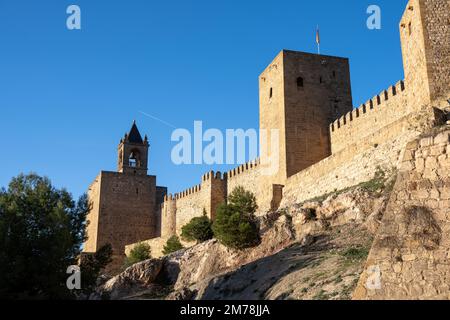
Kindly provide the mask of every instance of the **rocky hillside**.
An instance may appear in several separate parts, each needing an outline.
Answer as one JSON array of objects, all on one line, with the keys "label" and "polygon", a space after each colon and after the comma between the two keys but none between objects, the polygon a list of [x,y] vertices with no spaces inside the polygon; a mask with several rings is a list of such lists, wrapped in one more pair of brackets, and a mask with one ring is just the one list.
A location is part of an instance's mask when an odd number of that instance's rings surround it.
[{"label": "rocky hillside", "polygon": [[339,194],[330,195],[324,199],[320,199],[299,204],[292,204],[276,212],[260,217],[262,240],[260,246],[241,251],[229,249],[222,245],[215,239],[159,259],[152,259],[135,265],[98,287],[97,292],[90,298],[100,299],[252,299],[350,299],[361,273],[375,233],[380,222],[389,194],[378,189],[384,186],[377,179]]}]

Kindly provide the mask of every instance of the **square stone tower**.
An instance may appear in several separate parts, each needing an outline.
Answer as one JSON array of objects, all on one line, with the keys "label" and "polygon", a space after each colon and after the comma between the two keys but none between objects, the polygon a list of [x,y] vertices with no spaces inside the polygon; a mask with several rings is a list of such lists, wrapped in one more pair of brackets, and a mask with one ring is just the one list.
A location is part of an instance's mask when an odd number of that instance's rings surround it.
[{"label": "square stone tower", "polygon": [[[273,129],[278,129],[279,135],[278,145],[272,145],[269,133],[267,136],[268,151],[266,155],[278,161],[279,171],[270,177],[266,177],[266,183],[284,185],[287,178],[329,156],[331,152],[329,129],[329,124],[353,108],[351,90],[349,64],[348,59],[286,50],[282,50],[261,75],[259,79],[260,95],[260,129],[269,132]],[[261,153],[261,162],[265,166],[265,155]],[[273,158],[276,151],[279,156]],[[261,146],[265,142],[260,140]]]},{"label": "square stone tower", "polygon": [[124,261],[124,255],[125,245],[153,238],[160,235],[161,205],[167,192],[166,188],[156,186],[156,177],[147,175],[147,166],[149,145],[147,137],[142,139],[135,122],[131,129],[119,143],[118,172],[110,172],[102,171],[89,188],[88,195],[92,208],[87,218],[88,222],[87,233],[88,238],[84,245],[83,252],[88,253],[93,253],[106,244],[111,244],[113,249],[113,261],[107,270],[113,273],[119,271]]},{"label": "square stone tower", "polygon": [[417,107],[425,105],[438,100],[450,99],[450,1],[446,0],[410,0],[408,3],[400,23],[400,31],[406,86],[408,90],[409,98],[409,103]]}]

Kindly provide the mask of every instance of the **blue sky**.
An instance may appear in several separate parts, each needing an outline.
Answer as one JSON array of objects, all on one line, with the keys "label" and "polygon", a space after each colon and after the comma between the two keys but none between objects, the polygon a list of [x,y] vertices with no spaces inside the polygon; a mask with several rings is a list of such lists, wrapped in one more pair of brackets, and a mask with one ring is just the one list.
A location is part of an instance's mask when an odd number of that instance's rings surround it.
[{"label": "blue sky", "polygon": [[[322,54],[350,57],[354,105],[358,105],[403,77],[398,24],[407,0],[350,0],[346,1],[324,0],[313,1],[269,0],[247,1],[229,0],[163,1],[141,0],[74,0],[70,1],[0,0],[0,136],[2,141],[0,161],[0,186],[6,186],[12,177],[22,172],[34,172],[47,176],[59,187],[64,186],[76,196],[84,192],[100,170],[116,170],[116,149],[119,141],[135,118],[142,133],[147,133],[151,143],[149,173],[157,176],[158,184],[168,186],[170,192],[176,192],[200,182],[200,175],[209,170],[207,165],[174,166],[169,157],[174,144],[170,140],[173,128],[144,115],[140,110],[181,128],[192,129],[194,120],[202,120],[205,128],[258,128],[258,76],[282,48],[316,53],[315,34],[316,24],[320,25]],[[71,4],[79,5],[82,11],[82,31],[69,31],[66,27],[66,8]],[[382,30],[369,30],[366,26],[366,8],[372,4],[380,5],[382,12]],[[228,170],[228,166],[218,166],[214,170]]]}]

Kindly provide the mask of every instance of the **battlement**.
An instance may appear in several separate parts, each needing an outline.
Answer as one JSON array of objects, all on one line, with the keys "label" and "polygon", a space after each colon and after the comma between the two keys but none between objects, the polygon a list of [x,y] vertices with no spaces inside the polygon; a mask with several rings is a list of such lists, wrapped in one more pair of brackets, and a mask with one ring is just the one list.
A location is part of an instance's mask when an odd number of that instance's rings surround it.
[{"label": "battlement", "polygon": [[371,112],[377,112],[379,108],[387,106],[386,100],[387,101],[396,96],[405,90],[405,84],[403,80],[397,83],[386,90],[384,90],[373,98],[368,100],[367,102],[349,112],[341,117],[330,124],[330,132],[334,132],[342,128],[347,125],[350,125],[352,121],[355,121],[359,118],[361,118],[366,115],[370,116]]},{"label": "battlement", "polygon": [[347,146],[360,140],[366,136],[371,134],[396,121],[407,114],[411,113],[414,109],[409,102],[409,88],[403,79],[392,86],[370,99],[360,106],[345,114],[329,125],[329,130],[331,139],[332,155]]},{"label": "battlement", "polygon": [[211,180],[226,180],[227,178],[227,173],[222,174],[220,171],[214,172],[216,171],[210,171],[202,176],[202,182],[205,182]]},{"label": "battlement", "polygon": [[234,178],[235,179],[240,175],[252,170],[255,169],[260,166],[261,162],[260,163],[260,158],[256,158],[255,160],[250,161],[235,168],[231,170],[226,173],[229,180]]},{"label": "battlement", "polygon": [[185,197],[189,196],[195,193],[197,193],[201,191],[201,184],[200,184],[193,187],[191,187],[180,192],[175,194],[173,197],[173,199],[181,199]]}]

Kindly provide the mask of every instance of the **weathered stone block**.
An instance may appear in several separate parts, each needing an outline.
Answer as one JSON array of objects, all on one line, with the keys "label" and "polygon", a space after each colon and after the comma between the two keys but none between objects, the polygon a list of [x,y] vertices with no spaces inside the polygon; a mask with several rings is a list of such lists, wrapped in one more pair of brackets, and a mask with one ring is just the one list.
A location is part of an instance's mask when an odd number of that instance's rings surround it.
[{"label": "weathered stone block", "polygon": [[425,168],[432,169],[436,169],[438,166],[437,161],[435,157],[427,157],[425,163]]},{"label": "weathered stone block", "polygon": [[420,145],[422,148],[425,147],[433,145],[433,137],[425,137],[427,138],[422,138],[420,141]]},{"label": "weathered stone block", "polygon": [[450,141],[450,132],[446,131],[448,132],[443,132],[437,135],[434,139],[434,144],[448,144]]}]

